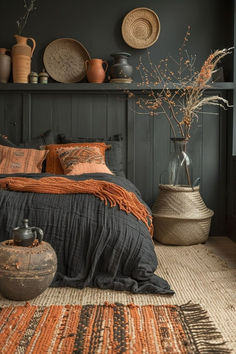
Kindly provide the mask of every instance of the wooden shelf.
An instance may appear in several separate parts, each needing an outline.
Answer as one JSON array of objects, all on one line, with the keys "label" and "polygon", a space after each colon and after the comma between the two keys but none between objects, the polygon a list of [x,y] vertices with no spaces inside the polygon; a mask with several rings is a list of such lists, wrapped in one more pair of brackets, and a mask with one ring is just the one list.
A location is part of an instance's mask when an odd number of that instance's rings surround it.
[{"label": "wooden shelf", "polygon": [[[79,83],[67,84],[59,83],[37,84],[30,84],[10,83],[4,84],[0,83],[0,92],[18,91],[25,92],[31,91],[32,92],[59,91],[66,92],[64,91],[87,92],[122,92],[123,90],[124,94],[126,90],[133,91],[145,91],[149,89],[160,90],[164,87],[161,85],[151,85],[147,89],[147,87],[138,83],[125,84],[107,83],[98,84],[90,83]],[[233,82],[221,82],[215,83],[207,90],[233,90],[235,86]],[[175,89],[174,83],[168,87],[171,89]]]}]

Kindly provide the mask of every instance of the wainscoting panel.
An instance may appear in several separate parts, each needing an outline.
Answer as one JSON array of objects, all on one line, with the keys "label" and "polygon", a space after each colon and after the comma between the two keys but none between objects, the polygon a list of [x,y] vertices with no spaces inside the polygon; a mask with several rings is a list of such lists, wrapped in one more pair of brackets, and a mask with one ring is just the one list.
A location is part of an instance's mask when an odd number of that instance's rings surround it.
[{"label": "wainscoting panel", "polygon": [[[8,135],[11,140],[17,143],[35,137],[49,129],[56,135],[62,133],[71,137],[108,137],[115,134],[123,135],[125,169],[126,175],[138,188],[141,192],[144,200],[151,206],[158,196],[158,183],[167,183],[166,174],[169,157],[173,149],[170,139],[171,134],[168,122],[164,116],[154,117],[137,113],[135,105],[135,97],[128,98],[123,91],[101,91],[95,92],[70,90],[54,91],[47,90],[29,91],[19,93],[13,92],[4,93],[0,97],[0,130],[2,134]],[[227,116],[218,107],[210,108],[211,115],[205,108],[200,116],[196,128],[193,132],[188,149],[193,159],[194,177],[200,177],[201,183],[201,193],[206,205],[215,212],[213,220],[211,234],[218,235],[225,235],[226,197],[226,136]]]},{"label": "wainscoting panel", "polygon": [[23,96],[20,94],[6,94],[4,93],[0,95],[0,133],[8,136],[10,140],[15,141],[13,142],[18,143],[21,141],[22,129],[23,126],[22,121],[22,116]]}]

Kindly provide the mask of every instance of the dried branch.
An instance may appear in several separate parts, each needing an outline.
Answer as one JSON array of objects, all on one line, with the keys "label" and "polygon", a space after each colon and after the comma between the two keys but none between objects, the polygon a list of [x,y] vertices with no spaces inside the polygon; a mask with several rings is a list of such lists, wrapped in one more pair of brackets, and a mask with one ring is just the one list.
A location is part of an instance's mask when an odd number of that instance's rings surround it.
[{"label": "dried branch", "polygon": [[27,23],[28,19],[29,16],[32,11],[36,10],[35,4],[36,0],[30,0],[28,4],[27,0],[24,0],[24,8],[26,9],[25,14],[16,21],[18,30],[18,34],[21,35]]},{"label": "dried branch", "polygon": [[[185,48],[190,35],[190,27],[188,29],[182,45],[179,49],[179,58],[176,59],[171,56],[161,60],[159,64],[152,63],[150,52],[147,52],[148,62],[148,66],[144,64],[141,57],[137,69],[140,73],[141,81],[140,85],[146,87],[149,93],[146,97],[137,99],[136,103],[140,110],[154,116],[164,113],[170,125],[174,137],[179,135],[186,139],[190,139],[190,131],[193,121],[198,118],[201,108],[206,105],[217,105],[223,108],[231,107],[226,99],[218,95],[205,97],[204,93],[206,89],[210,87],[209,83],[215,70],[217,63],[227,55],[232,53],[233,48],[219,50],[215,50],[204,62],[199,72],[196,71],[194,67],[196,56],[190,56]],[[170,60],[172,65],[174,64],[176,68],[175,72],[171,69]],[[159,84],[162,89],[152,89]]]}]

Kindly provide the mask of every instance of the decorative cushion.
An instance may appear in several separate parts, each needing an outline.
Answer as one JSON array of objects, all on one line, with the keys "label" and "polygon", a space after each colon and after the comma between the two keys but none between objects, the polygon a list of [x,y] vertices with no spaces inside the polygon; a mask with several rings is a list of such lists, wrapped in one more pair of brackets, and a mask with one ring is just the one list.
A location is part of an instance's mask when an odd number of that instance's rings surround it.
[{"label": "decorative cushion", "polygon": [[47,131],[40,135],[36,137],[29,140],[26,140],[25,142],[18,145],[14,144],[13,142],[9,140],[7,136],[0,134],[0,145],[12,147],[29,148],[35,149],[39,149],[43,146],[57,143],[56,139],[55,139],[53,134],[51,130],[47,130]]},{"label": "decorative cushion", "polygon": [[4,174],[17,173],[40,173],[42,170],[42,165],[43,161],[46,157],[48,151],[44,150],[14,148],[0,145],[0,173]]},{"label": "decorative cushion", "polygon": [[7,136],[0,134],[0,145],[11,147],[16,147],[16,145],[9,140]]},{"label": "decorative cushion", "polygon": [[111,145],[111,149],[107,149],[105,153],[105,160],[107,165],[111,171],[115,174],[119,176],[125,176],[125,171],[124,173],[125,168],[124,153],[124,144],[122,136],[120,134],[114,135],[106,139],[107,138],[90,138],[74,137],[76,138],[71,137],[67,137],[63,134],[59,134],[58,139],[61,144],[75,143],[90,142],[88,143],[95,142],[103,142],[106,144]]},{"label": "decorative cushion", "polygon": [[21,143],[21,147],[28,148],[39,149],[43,146],[45,146],[50,144],[54,144],[58,141],[56,141],[53,134],[51,130],[47,130],[47,131],[40,135],[30,140],[26,141],[22,144]]},{"label": "decorative cushion", "polygon": [[57,149],[57,153],[65,174],[70,175],[77,175],[85,173],[106,173],[113,174],[108,168],[105,163],[105,158],[99,147],[91,146],[79,146],[77,147],[63,148]]},{"label": "decorative cushion", "polygon": [[51,144],[46,146],[45,148],[49,151],[46,160],[46,171],[47,173],[58,174],[64,174],[64,172],[57,154],[57,149],[61,148],[76,147],[85,146],[89,146],[98,147],[100,150],[103,156],[105,156],[105,150],[111,147],[109,146],[111,145],[107,145],[104,143],[89,143],[85,142],[87,143],[81,143],[61,144]]}]

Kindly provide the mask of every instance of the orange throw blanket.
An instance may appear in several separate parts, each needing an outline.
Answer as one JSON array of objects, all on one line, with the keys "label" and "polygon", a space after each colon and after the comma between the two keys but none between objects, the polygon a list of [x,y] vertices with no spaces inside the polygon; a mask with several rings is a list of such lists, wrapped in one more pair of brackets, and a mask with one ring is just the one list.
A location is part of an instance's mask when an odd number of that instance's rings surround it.
[{"label": "orange throw blanket", "polygon": [[120,209],[127,213],[131,213],[138,219],[145,223],[152,237],[153,231],[152,217],[146,207],[138,199],[134,193],[130,192],[119,186],[113,183],[104,181],[91,179],[80,181],[69,180],[63,177],[44,177],[36,180],[36,179],[21,177],[8,177],[0,179],[0,186],[2,189],[26,192],[30,192],[54,194],[73,194],[78,193],[89,194],[93,194],[101,200],[107,205],[109,201],[111,207],[118,205]]}]

